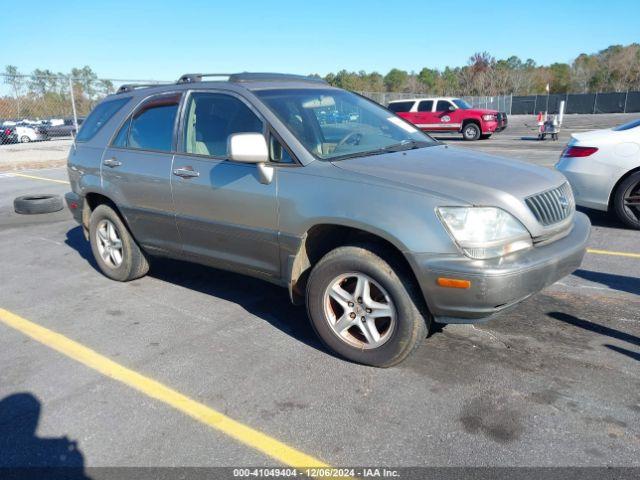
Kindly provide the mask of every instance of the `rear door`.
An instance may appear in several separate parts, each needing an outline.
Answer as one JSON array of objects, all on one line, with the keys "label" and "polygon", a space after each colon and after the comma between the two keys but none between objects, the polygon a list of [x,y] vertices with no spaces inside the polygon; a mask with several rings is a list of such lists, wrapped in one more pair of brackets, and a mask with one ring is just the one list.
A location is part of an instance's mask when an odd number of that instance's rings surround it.
[{"label": "rear door", "polygon": [[412,99],[407,101],[402,101],[390,103],[387,108],[392,111],[402,118],[412,123],[415,123],[415,113],[412,111],[415,103]]},{"label": "rear door", "polygon": [[277,168],[272,183],[261,184],[256,165],[229,161],[227,153],[228,136],[235,133],[266,133],[266,124],[248,102],[236,94],[218,91],[190,92],[185,104],[181,132],[180,153],[175,156],[172,179],[172,186],[178,227],[183,244],[184,253],[203,262],[258,276],[277,277],[280,273],[277,207]]},{"label": "rear door", "polygon": [[461,128],[461,123],[459,120],[459,113],[456,114],[457,107],[453,103],[448,100],[441,100],[436,101],[434,124],[434,130],[441,131],[457,131]]},{"label": "rear door", "polygon": [[181,249],[176,225],[170,185],[172,164],[175,147],[175,133],[181,93],[169,92],[148,97],[134,111],[120,128],[109,147],[105,150],[101,166],[103,189],[112,194],[112,198],[125,217],[134,237],[142,245],[147,249],[172,252]]},{"label": "rear door", "polygon": [[416,107],[416,111],[414,114],[416,127],[427,131],[432,129],[434,125],[439,126],[436,122],[434,112],[433,114],[434,100],[420,100]]}]

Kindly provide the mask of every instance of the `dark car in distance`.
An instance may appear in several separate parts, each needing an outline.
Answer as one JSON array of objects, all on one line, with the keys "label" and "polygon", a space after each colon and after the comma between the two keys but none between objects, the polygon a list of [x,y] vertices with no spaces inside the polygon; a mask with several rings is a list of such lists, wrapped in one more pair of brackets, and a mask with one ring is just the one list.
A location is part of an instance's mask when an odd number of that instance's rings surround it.
[{"label": "dark car in distance", "polygon": [[[63,124],[59,125],[51,125],[47,126],[47,135],[50,137],[69,137],[74,135],[77,133],[73,118],[65,118]],[[84,119],[82,118],[77,118],[78,126],[81,126]]]},{"label": "dark car in distance", "polygon": [[15,127],[11,126],[0,126],[0,144],[17,143],[18,139]]}]

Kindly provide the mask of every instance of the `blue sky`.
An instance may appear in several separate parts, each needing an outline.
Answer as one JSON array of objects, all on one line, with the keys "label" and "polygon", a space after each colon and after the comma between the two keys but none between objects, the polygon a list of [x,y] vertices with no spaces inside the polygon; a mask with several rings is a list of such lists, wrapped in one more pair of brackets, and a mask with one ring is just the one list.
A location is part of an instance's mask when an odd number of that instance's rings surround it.
[{"label": "blue sky", "polygon": [[90,65],[101,77],[112,78],[171,80],[186,72],[269,71],[324,74],[342,69],[386,72],[392,67],[418,71],[424,66],[435,68],[464,65],[472,52],[485,50],[501,59],[515,54],[523,59],[532,58],[540,64],[571,60],[581,52],[592,53],[613,44],[627,44],[640,41],[640,11],[636,0],[524,2],[485,0],[481,2],[378,1],[320,0],[276,1],[224,1],[158,0],[97,2],[72,0],[59,2],[28,0],[28,8],[11,8],[0,17],[0,35],[3,47],[0,56],[0,68],[13,63],[25,74],[37,67],[66,72],[75,66]]}]

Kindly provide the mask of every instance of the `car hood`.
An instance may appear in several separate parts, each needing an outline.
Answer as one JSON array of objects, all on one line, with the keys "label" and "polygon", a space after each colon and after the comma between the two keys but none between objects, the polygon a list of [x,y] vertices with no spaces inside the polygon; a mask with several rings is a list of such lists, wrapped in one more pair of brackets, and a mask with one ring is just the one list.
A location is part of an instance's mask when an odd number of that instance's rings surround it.
[{"label": "car hood", "polygon": [[487,109],[471,108],[473,109],[468,109],[464,110],[465,112],[478,115],[489,114],[497,115],[499,112],[496,110],[491,109]]},{"label": "car hood", "polygon": [[460,204],[486,206],[498,206],[510,212],[526,224],[531,220],[530,212],[524,203],[524,198],[559,186],[566,181],[565,177],[557,171],[518,161],[485,154],[470,150],[442,145],[414,150],[342,160],[334,162],[337,167],[364,175],[373,176],[383,180],[389,184],[422,191],[430,195],[440,196],[443,200],[443,205],[454,204],[451,200],[455,199]]}]

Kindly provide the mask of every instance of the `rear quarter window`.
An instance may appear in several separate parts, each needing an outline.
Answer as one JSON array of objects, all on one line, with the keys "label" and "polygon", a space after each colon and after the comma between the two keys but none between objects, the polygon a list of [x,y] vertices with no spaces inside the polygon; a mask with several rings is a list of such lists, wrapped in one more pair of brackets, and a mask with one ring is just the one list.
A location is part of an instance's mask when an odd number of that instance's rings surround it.
[{"label": "rear quarter window", "polygon": [[82,122],[82,126],[77,135],[76,140],[77,142],[87,141],[94,137],[103,126],[129,101],[131,97],[125,97],[123,98],[107,101],[100,103],[90,114],[84,122]]},{"label": "rear quarter window", "polygon": [[405,102],[397,102],[391,103],[388,105],[388,109],[392,111],[397,113],[400,112],[409,112],[414,104],[414,102],[412,101],[409,101]]}]

